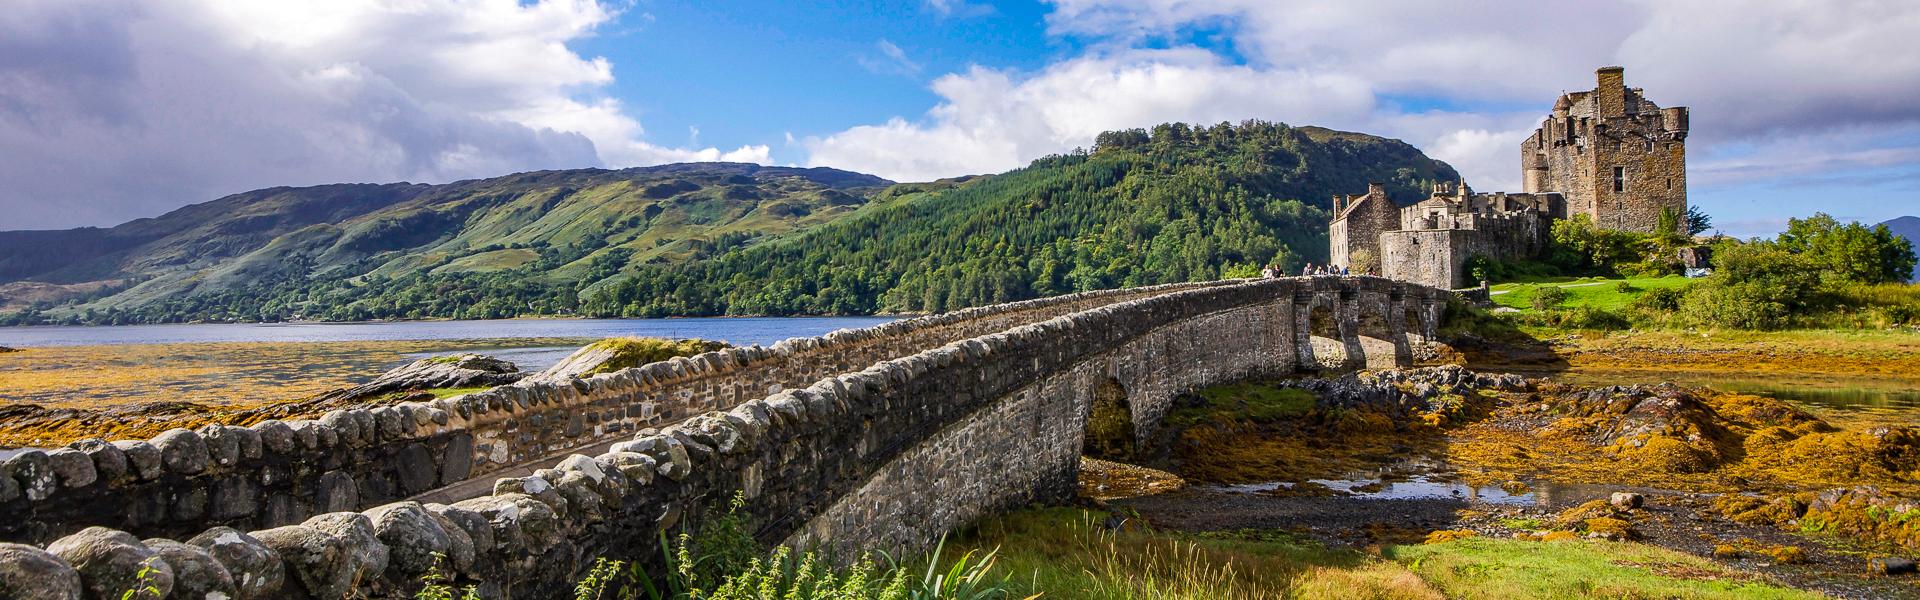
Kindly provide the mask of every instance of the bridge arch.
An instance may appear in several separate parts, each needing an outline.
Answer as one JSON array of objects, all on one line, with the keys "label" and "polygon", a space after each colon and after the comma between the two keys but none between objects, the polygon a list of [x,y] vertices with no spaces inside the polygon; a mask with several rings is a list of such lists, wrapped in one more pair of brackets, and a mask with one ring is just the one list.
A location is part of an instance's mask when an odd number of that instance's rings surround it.
[{"label": "bridge arch", "polygon": [[1100,379],[1093,389],[1085,430],[1085,454],[1094,458],[1123,462],[1133,460],[1136,456],[1141,437],[1139,429],[1135,426],[1134,409],[1128,399],[1126,388],[1114,377],[1105,377]]}]

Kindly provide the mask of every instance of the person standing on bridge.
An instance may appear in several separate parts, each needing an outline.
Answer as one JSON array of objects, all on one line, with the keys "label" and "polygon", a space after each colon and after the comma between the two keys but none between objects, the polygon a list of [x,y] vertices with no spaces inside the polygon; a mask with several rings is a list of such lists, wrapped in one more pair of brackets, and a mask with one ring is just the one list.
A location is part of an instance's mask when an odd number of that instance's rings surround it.
[{"label": "person standing on bridge", "polygon": [[1300,276],[1310,276],[1314,274],[1314,267],[1312,263],[1307,263],[1303,268]]}]

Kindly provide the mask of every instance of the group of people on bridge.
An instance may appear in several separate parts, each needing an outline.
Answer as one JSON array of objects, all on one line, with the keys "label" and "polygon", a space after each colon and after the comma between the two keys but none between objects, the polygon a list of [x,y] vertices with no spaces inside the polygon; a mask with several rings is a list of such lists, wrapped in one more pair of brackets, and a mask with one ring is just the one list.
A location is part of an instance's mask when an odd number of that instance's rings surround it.
[{"label": "group of people on bridge", "polygon": [[[1345,276],[1352,274],[1345,266],[1322,265],[1318,267],[1309,262],[1301,271],[1300,276]],[[1262,278],[1275,278],[1283,276],[1284,272],[1278,265],[1269,265],[1262,270]]]}]

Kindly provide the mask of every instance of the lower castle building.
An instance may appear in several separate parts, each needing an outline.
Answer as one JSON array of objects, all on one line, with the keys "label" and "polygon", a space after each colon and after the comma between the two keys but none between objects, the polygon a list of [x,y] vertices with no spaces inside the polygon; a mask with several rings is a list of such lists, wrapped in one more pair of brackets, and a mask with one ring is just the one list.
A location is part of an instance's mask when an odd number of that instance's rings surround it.
[{"label": "lower castle building", "polygon": [[1560,193],[1475,193],[1465,184],[1436,184],[1429,199],[1399,208],[1386,196],[1384,184],[1370,184],[1368,195],[1334,197],[1336,219],[1330,229],[1332,264],[1348,267],[1352,271],[1444,288],[1458,288],[1470,283],[1466,262],[1476,256],[1502,261],[1530,259],[1539,256],[1545,248],[1553,220],[1567,217],[1567,204]]},{"label": "lower castle building", "polygon": [[1526,193],[1475,193],[1464,184],[1436,184],[1429,199],[1401,208],[1387,197],[1384,184],[1371,184],[1365,196],[1335,196],[1329,233],[1331,265],[1447,289],[1471,285],[1465,264],[1473,257],[1502,261],[1534,259],[1546,248],[1553,220],[1583,214],[1599,227],[1647,233],[1665,224],[1683,222],[1687,211],[1684,146],[1690,114],[1686,107],[1662,108],[1646,99],[1642,89],[1625,87],[1622,67],[1607,67],[1597,70],[1594,90],[1562,94],[1541,126],[1521,144],[1521,167]]}]

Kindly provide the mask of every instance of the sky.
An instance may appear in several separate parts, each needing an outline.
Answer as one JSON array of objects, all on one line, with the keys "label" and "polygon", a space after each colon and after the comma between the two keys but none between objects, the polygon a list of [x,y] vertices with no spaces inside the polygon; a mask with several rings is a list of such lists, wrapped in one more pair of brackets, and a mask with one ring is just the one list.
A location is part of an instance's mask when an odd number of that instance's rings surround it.
[{"label": "sky", "polygon": [[1624,65],[1628,83],[1662,106],[1690,106],[1689,195],[1730,236],[1771,235],[1791,217],[1821,212],[1872,223],[1920,210],[1920,54],[1907,46],[1920,36],[1920,3],[1909,0],[1631,0],[1627,1],[1129,0],[816,2],[728,0],[10,0],[0,15],[0,230],[107,226],[258,187],[346,182],[444,182],[532,170],[719,160],[841,168],[906,181],[1006,171],[1045,155],[1090,145],[1098,132],[1176,121],[1207,123],[1260,119],[1365,132],[1402,139],[1455,166],[1478,191],[1519,190],[1518,147],[1563,91],[1590,89],[1598,66]]}]

